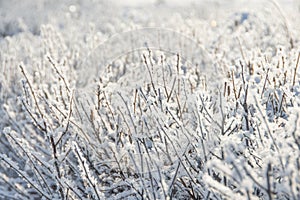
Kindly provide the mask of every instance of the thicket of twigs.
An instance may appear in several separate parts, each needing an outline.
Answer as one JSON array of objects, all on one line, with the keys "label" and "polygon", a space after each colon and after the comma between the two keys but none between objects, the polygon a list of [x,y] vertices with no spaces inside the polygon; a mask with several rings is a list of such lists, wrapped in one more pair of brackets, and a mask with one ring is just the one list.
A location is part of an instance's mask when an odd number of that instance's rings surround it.
[{"label": "thicket of twigs", "polygon": [[[90,55],[101,37],[92,27],[88,33],[69,35],[50,25],[43,25],[38,36],[26,31],[1,39],[0,110],[1,117],[0,154],[0,199],[188,199],[300,199],[300,122],[299,41],[295,33],[299,33],[284,20],[280,23],[257,13],[248,12],[231,15],[219,24],[208,24],[201,21],[204,38],[190,37],[199,42],[207,49],[201,56],[208,56],[210,61],[196,64],[186,59],[178,52],[166,52],[162,49],[147,48],[131,51],[109,61],[108,65],[102,67],[99,74],[81,75],[91,67],[98,66],[97,54]],[[189,35],[194,31],[184,22],[180,27],[186,30],[184,34]],[[176,46],[180,41],[170,41]]]}]

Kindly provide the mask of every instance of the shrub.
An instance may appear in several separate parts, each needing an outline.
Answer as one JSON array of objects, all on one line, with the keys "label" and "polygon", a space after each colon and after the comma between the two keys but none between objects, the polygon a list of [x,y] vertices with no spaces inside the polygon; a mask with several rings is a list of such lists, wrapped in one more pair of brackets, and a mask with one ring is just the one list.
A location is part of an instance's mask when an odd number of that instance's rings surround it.
[{"label": "shrub", "polygon": [[[196,18],[194,23],[202,23],[208,29],[200,34],[207,37],[200,48],[196,36],[190,40],[178,33],[168,46],[175,50],[145,46],[124,52],[119,55],[108,55],[102,64],[99,52],[111,53],[110,49],[117,46],[94,45],[107,36],[95,32],[95,28],[92,24],[89,33],[66,34],[71,29],[60,30],[50,25],[43,25],[39,36],[24,32],[0,40],[1,46],[0,112],[3,117],[0,121],[1,134],[0,171],[0,198],[5,199],[212,199],[299,199],[299,161],[300,139],[298,127],[300,110],[298,68],[300,64],[299,40],[292,35],[298,29],[291,29],[287,24],[274,22],[260,13],[240,12],[229,16],[216,27]],[[174,49],[187,41],[194,41],[186,47],[196,46],[183,53]],[[187,25],[178,20],[173,27],[183,27],[187,36],[192,32]],[[144,37],[151,29],[139,29],[132,32]],[[115,43],[126,47],[125,32]],[[185,58],[198,51],[194,60]],[[85,70],[91,77],[81,75]],[[101,67],[98,73],[92,67]],[[165,29],[157,29],[166,35]]]}]

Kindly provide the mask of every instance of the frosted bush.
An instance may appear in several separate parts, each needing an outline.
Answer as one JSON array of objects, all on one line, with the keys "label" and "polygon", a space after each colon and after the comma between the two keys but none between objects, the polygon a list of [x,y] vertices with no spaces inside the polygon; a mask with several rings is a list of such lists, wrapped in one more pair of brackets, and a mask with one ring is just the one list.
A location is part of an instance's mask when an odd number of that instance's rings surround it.
[{"label": "frosted bush", "polygon": [[[232,3],[229,7],[221,2],[214,4],[207,2],[207,10],[217,9],[211,16],[197,14],[197,8],[189,12],[175,6],[171,10],[177,13],[168,15],[162,14],[171,11],[168,1],[146,7],[127,7],[109,6],[107,2],[66,2],[60,5],[43,1],[35,7],[33,3],[25,3],[12,9],[11,14],[6,11],[1,25],[0,72],[0,143],[0,199],[247,199],[300,199],[299,152],[300,148],[299,115],[299,67],[300,63],[299,26],[292,19],[300,15],[294,10],[286,12],[280,4],[266,2],[238,9],[243,3]],[[28,24],[33,15],[24,12],[22,19],[15,19],[14,15],[22,6],[28,10],[35,8],[41,17]],[[147,14],[145,9],[158,9]],[[47,12],[41,12],[43,7],[48,7]],[[118,14],[114,17],[110,17],[113,11]],[[101,11],[101,17],[93,15]],[[4,9],[9,5],[1,2]]]}]

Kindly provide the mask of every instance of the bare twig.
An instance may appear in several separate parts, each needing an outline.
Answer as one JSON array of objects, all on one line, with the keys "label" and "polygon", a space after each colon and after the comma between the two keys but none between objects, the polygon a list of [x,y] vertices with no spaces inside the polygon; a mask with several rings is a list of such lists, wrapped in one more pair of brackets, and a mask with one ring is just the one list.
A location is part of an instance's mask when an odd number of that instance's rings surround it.
[{"label": "bare twig", "polygon": [[155,94],[156,94],[156,91],[155,86],[153,80],[152,73],[149,67],[146,56],[143,54],[144,62],[147,68],[150,78],[152,87]]},{"label": "bare twig", "polygon": [[294,75],[293,78],[292,87],[296,86],[295,85],[296,79],[297,71],[299,64],[300,56],[300,52],[299,52],[296,64],[294,71]]}]

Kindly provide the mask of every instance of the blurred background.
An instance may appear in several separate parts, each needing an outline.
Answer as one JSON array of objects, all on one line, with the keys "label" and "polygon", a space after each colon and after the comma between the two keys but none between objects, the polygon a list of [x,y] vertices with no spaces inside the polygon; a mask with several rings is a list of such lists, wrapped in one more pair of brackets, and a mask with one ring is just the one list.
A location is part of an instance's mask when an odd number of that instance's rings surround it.
[{"label": "blurred background", "polygon": [[41,24],[50,24],[55,25],[61,29],[65,29],[71,26],[80,26],[89,22],[93,23],[105,32],[114,32],[124,23],[146,24],[151,27],[151,22],[158,20],[160,22],[155,24],[155,26],[164,25],[165,21],[160,21],[159,19],[169,18],[178,15],[185,20],[192,17],[195,18],[212,20],[214,24],[229,13],[243,12],[245,11],[262,12],[275,11],[274,20],[278,20],[278,13],[274,5],[276,1],[283,13],[290,13],[287,17],[289,22],[293,23],[294,28],[299,28],[298,18],[300,11],[300,0],[253,0],[249,1],[243,0],[187,0],[183,1],[177,0],[114,0],[110,1],[96,0],[85,0],[87,1],[73,0],[57,1],[43,0],[37,1],[31,0],[22,1],[14,0],[8,1],[4,0],[0,0],[0,36],[4,37],[28,30],[34,34],[39,34]]}]

